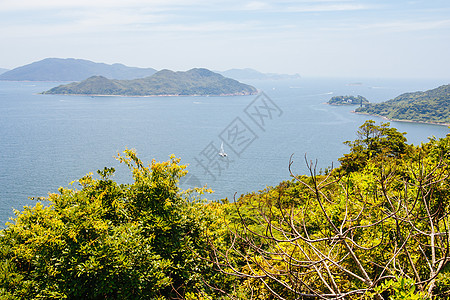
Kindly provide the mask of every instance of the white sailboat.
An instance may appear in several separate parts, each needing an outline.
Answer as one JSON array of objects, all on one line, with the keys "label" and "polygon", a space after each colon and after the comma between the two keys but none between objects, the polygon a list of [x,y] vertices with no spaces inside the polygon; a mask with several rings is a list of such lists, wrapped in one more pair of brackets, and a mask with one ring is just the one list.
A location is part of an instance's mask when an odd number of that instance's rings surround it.
[{"label": "white sailboat", "polygon": [[221,148],[219,154],[221,157],[226,157],[227,156],[227,152],[226,154],[223,147],[223,143],[222,141]]}]

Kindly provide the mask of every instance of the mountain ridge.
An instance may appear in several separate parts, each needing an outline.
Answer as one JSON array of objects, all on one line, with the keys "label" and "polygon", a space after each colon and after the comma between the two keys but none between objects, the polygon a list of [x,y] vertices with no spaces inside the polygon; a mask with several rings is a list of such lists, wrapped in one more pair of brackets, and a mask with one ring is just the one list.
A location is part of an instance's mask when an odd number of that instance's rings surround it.
[{"label": "mountain ridge", "polygon": [[[109,64],[94,62],[89,60],[72,58],[46,58],[44,59],[11,69],[4,69],[0,68],[0,80],[11,81],[80,81],[93,76],[103,76],[110,79],[134,79],[147,77],[152,75],[158,71],[152,68],[129,67],[120,63]],[[223,71],[213,71],[219,74],[237,80],[270,80],[299,79],[302,77],[298,74],[293,74],[263,73],[250,68],[243,68],[241,69],[235,68]]]},{"label": "mountain ridge", "polygon": [[83,59],[67,58],[47,58],[42,60],[18,67],[0,74],[0,80],[21,81],[80,81],[92,76],[98,75],[113,79],[135,79],[153,75],[157,70],[150,68],[129,67],[119,63],[111,64],[99,63]]}]

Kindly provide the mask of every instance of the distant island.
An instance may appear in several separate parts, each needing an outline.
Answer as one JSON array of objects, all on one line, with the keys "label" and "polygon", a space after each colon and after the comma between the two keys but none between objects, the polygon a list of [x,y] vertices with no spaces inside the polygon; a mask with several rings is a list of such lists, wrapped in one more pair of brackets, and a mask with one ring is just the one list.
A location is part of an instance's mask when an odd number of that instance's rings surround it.
[{"label": "distant island", "polygon": [[153,75],[157,70],[150,68],[145,68],[129,67],[122,64],[110,64],[98,63],[87,60],[70,58],[65,59],[57,58],[48,58],[43,60],[39,61],[19,67],[13,69],[0,74],[0,80],[19,81],[80,81],[92,76],[102,76],[113,79],[132,79],[141,78]]},{"label": "distant island", "polygon": [[379,116],[392,120],[417,122],[438,124],[442,125],[446,125],[450,124],[450,84],[423,92],[422,91],[410,93],[405,93],[395,98],[382,103],[372,104],[368,104],[355,110],[357,113],[361,113]]},{"label": "distant island", "polygon": [[370,102],[364,97],[359,95],[357,96],[335,96],[330,99],[327,103],[331,105],[362,105],[367,104]]},{"label": "distant island", "polygon": [[8,69],[0,68],[0,74],[2,74],[10,70]]},{"label": "distant island", "polygon": [[169,70],[162,70],[157,72],[151,76],[139,79],[129,80],[124,80],[108,79],[102,76],[93,76],[83,81],[58,86],[42,93],[43,94],[85,95],[107,95],[130,96],[191,96],[195,95],[204,96],[220,96],[243,95],[257,94],[257,89],[251,86],[202,68],[196,68],[185,72],[176,72]]},{"label": "distant island", "polygon": [[243,69],[232,69],[223,71],[216,72],[226,77],[229,77],[238,80],[276,80],[295,79],[299,79],[302,77],[298,74],[292,74],[294,75],[287,74],[267,73],[263,73],[253,69],[249,68],[245,68]]}]

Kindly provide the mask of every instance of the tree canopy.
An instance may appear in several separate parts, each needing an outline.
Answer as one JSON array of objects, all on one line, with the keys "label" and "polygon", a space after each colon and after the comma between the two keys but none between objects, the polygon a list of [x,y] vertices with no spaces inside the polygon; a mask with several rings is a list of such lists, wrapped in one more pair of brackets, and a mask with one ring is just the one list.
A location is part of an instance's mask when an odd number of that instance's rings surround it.
[{"label": "tree canopy", "polygon": [[210,221],[205,206],[196,201],[188,201],[178,188],[177,181],[185,172],[178,159],[172,156],[169,161],[158,163],[154,161],[148,168],[138,159],[134,151],[127,150],[117,158],[129,166],[135,182],[128,184],[118,184],[111,179],[115,169],[107,168],[98,172],[100,178],[95,180],[92,173],[79,180],[80,190],[61,188],[46,199],[48,206],[38,203],[33,207],[27,207],[21,212],[16,212],[17,216],[0,235],[0,294],[3,299],[65,298],[92,299],[149,299],[176,298],[180,295],[186,296],[191,292],[201,293],[204,288],[200,280],[200,275],[211,274],[211,268],[200,259],[207,249],[204,234]]},{"label": "tree canopy", "polygon": [[401,133],[395,128],[391,128],[389,123],[382,123],[379,127],[373,120],[369,120],[360,126],[357,132],[357,139],[350,141],[343,142],[351,148],[350,153],[345,155],[339,159],[342,168],[349,172],[361,170],[366,165],[370,158],[374,158],[378,156],[387,157],[399,158],[407,152],[409,148],[406,142],[405,132]]}]

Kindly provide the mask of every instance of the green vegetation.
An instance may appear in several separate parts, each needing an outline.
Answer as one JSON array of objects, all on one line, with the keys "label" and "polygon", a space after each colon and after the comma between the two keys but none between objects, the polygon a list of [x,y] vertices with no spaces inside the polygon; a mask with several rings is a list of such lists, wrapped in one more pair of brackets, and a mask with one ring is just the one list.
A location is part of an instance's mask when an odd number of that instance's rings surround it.
[{"label": "green vegetation", "polygon": [[196,201],[187,201],[188,194],[182,194],[176,184],[178,180],[185,172],[178,159],[172,157],[169,161],[160,163],[152,162],[151,166],[145,167],[132,150],[125,150],[125,156],[118,156],[119,160],[128,165],[133,175],[134,183],[127,185],[120,185],[110,179],[115,170],[106,168],[98,173],[101,179],[94,179],[91,173],[78,181],[81,190],[59,188],[59,193],[51,194],[47,198],[49,205],[45,206],[39,203],[34,207],[26,207],[0,236],[0,299],[33,299],[37,298],[54,299],[149,299],[176,298],[178,294],[186,295],[192,292],[201,293],[203,288],[200,275],[208,276],[210,280],[222,275],[211,273],[212,269],[199,258],[206,254],[207,241],[204,235],[213,219],[206,211],[208,207]]},{"label": "green vegetation", "polygon": [[331,105],[360,105],[367,104],[370,102],[364,97],[359,95],[357,96],[335,96],[330,99],[327,103]]},{"label": "green vegetation", "polygon": [[162,70],[149,77],[132,80],[111,80],[101,76],[97,76],[91,77],[79,83],[73,83],[66,85],[61,85],[43,93],[44,94],[68,94],[91,95],[115,95],[138,96],[183,95],[248,95],[257,93],[257,90],[253,87],[223,76],[205,69],[193,69],[186,72],[175,72],[168,70]]},{"label": "green vegetation", "polygon": [[357,112],[381,116],[393,120],[404,120],[418,122],[427,122],[441,124],[450,124],[450,85],[443,85],[443,86],[423,92],[406,93],[388,101],[375,104],[369,104],[363,107],[356,109]]},{"label": "green vegetation", "polygon": [[349,141],[343,142],[351,148],[351,152],[340,158],[341,168],[348,172],[358,171],[363,169],[371,159],[373,159],[379,156],[385,156],[398,158],[410,151],[410,147],[406,144],[405,132],[398,132],[396,128],[391,128],[389,123],[383,123],[378,127],[373,120],[368,120],[361,126],[357,132],[357,139],[354,141]]},{"label": "green vegetation", "polygon": [[[135,180],[129,184],[118,184],[112,180],[113,169],[98,170],[99,180],[89,174],[78,181],[81,189],[61,189],[47,198],[48,205],[39,204],[16,212],[16,218],[0,234],[0,298],[5,299],[79,299],[373,299],[447,299],[450,295],[450,236],[449,232],[450,186],[450,137],[433,139],[419,146],[408,145],[403,134],[386,124],[377,125],[371,120],[360,126],[356,141],[346,142],[351,148],[339,168],[317,173],[313,163],[306,160],[307,175],[297,175],[292,172],[293,179],[258,192],[241,196],[233,203],[200,201],[197,195],[207,192],[205,188],[183,191],[177,186],[178,179],[185,174],[184,168],[173,155],[168,162],[152,162],[148,168],[138,159],[134,151],[127,150],[117,158],[129,167]],[[297,166],[291,159],[290,170]]]}]

